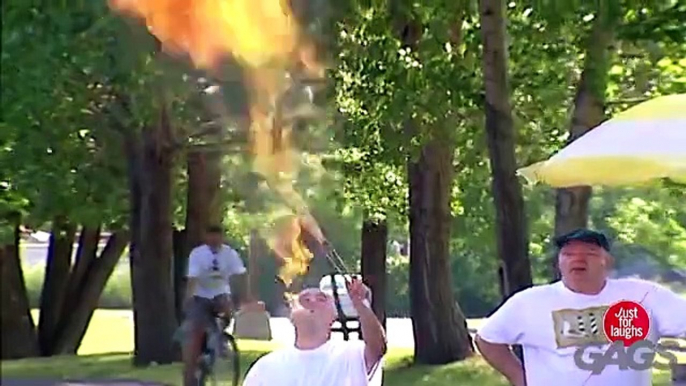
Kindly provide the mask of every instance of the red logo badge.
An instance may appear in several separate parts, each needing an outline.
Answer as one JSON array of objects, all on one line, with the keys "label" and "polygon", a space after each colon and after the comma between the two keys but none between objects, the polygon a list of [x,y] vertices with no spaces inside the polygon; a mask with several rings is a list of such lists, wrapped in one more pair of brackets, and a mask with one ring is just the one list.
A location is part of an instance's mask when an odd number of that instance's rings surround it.
[{"label": "red logo badge", "polygon": [[639,303],[632,301],[620,301],[610,306],[604,315],[603,322],[604,332],[608,340],[612,342],[622,341],[625,347],[629,347],[636,342],[642,340],[647,339],[650,328],[650,318],[646,309]]}]

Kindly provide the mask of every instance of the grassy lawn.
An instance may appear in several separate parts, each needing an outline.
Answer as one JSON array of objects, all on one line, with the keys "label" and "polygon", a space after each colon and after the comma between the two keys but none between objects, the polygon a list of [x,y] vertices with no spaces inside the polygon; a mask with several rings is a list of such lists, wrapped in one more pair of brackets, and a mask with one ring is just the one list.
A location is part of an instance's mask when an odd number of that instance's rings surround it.
[{"label": "grassy lawn", "polygon": [[[176,364],[138,369],[131,367],[131,353],[133,346],[133,331],[131,318],[128,312],[105,310],[99,310],[95,315],[77,357],[62,357],[8,361],[2,361],[1,366],[2,376],[7,378],[38,379],[56,378],[61,379],[86,379],[113,378],[136,379],[161,382],[171,385],[180,385],[180,365]],[[411,385],[434,386],[452,384],[499,386],[508,385],[478,357],[458,363],[442,366],[409,366],[413,351],[406,349],[391,349],[388,356],[384,376],[386,385],[397,386],[407,386]],[[258,357],[277,347],[277,343],[256,341],[240,341],[242,368],[244,369]],[[653,385],[666,386],[670,384],[668,374],[656,372]],[[470,327],[476,327],[479,321],[475,321]]]},{"label": "grassy lawn", "polygon": [[[160,382],[171,385],[180,385],[181,366],[177,364],[151,367],[143,369],[134,369],[131,365],[131,357],[127,354],[99,354],[75,357],[62,357],[32,360],[7,361],[2,363],[2,376],[9,378],[36,379],[97,379],[108,378],[135,379]],[[399,386],[410,385],[436,386],[450,384],[456,384],[496,386],[505,386],[508,384],[494,374],[482,361],[475,359],[456,364],[437,367],[407,367],[406,362],[412,353],[406,350],[394,350],[389,356],[389,364],[384,374],[387,385]],[[243,368],[273,347],[257,342],[244,342],[241,346]],[[227,378],[224,385],[230,385]]]}]

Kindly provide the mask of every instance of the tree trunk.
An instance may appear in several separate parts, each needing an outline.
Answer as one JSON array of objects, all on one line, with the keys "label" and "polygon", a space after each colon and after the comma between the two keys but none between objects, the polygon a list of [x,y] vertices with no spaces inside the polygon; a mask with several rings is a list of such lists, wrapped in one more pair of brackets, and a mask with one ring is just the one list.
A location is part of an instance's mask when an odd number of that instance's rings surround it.
[{"label": "tree trunk", "polygon": [[94,227],[82,226],[74,264],[71,270],[66,297],[62,309],[60,320],[64,319],[74,309],[77,304],[83,282],[97,257],[99,243],[101,235],[101,230],[100,226]]},{"label": "tree trunk", "polygon": [[173,254],[173,281],[175,308],[177,323],[182,324],[184,316],[183,305],[185,293],[187,264],[188,256],[186,253],[186,229],[181,230],[175,229],[172,234]]},{"label": "tree trunk", "polygon": [[250,232],[248,259],[248,288],[247,292],[251,296],[257,297],[253,300],[259,300],[266,303],[267,299],[260,297],[260,283],[261,269],[262,265],[260,260],[267,258],[268,248],[256,229],[252,229]]},{"label": "tree trunk", "polygon": [[139,150],[138,156],[134,156],[131,162],[139,169],[130,177],[139,179],[132,183],[132,194],[136,189],[140,195],[137,202],[132,202],[132,231],[137,231],[139,235],[134,235],[134,244],[132,249],[131,266],[135,335],[134,365],[143,366],[151,363],[166,364],[173,362],[176,355],[172,339],[176,325],[172,267],[172,178],[173,152],[171,148],[171,130],[166,112],[163,108],[159,125],[144,128],[142,135],[142,143],[132,150]]},{"label": "tree trunk", "polygon": [[[444,128],[438,127],[423,145],[417,160],[408,159],[410,255],[410,309],[413,323],[414,349],[414,361],[423,364],[443,364],[467,358],[474,353],[465,317],[454,298],[449,260],[449,250],[451,219],[450,198],[453,179],[453,167],[454,143]],[[388,2],[396,34],[404,46],[416,49],[424,31],[420,22],[397,2]],[[407,121],[405,129],[408,143],[418,132],[415,121]],[[454,25],[461,26],[461,20]]]},{"label": "tree trunk", "polygon": [[450,201],[453,174],[452,169],[453,149],[452,142],[443,138],[434,138],[423,146],[419,160],[408,162],[409,189],[410,261],[410,301],[415,345],[414,352],[414,362],[426,364],[443,364],[467,358],[473,354],[465,318],[454,298],[449,261],[449,247],[451,222]]},{"label": "tree trunk", "polygon": [[[72,285],[74,292],[69,296],[73,296],[70,302],[71,308],[64,309],[58,335],[54,349],[54,354],[76,354],[86,332],[101,295],[123,252],[129,242],[129,234],[123,230],[112,233],[99,257],[93,258],[81,277],[71,274],[70,283],[80,282]],[[93,256],[98,253],[94,249]],[[88,244],[93,241],[89,240]]]},{"label": "tree trunk", "polygon": [[277,317],[289,317],[289,306],[288,301],[286,295],[287,288],[285,284],[281,278],[277,276],[278,272],[278,267],[277,265],[274,276],[274,281],[272,303],[272,316]]},{"label": "tree trunk", "polygon": [[80,234],[74,265],[70,279],[70,288],[72,288],[78,283],[82,281],[88,268],[97,257],[98,253],[98,249],[101,237],[101,227],[99,226],[95,227],[83,226]]},{"label": "tree trunk", "polygon": [[188,182],[186,223],[185,227],[187,234],[186,256],[195,247],[203,243],[203,236],[205,228],[211,224],[219,224],[223,217],[220,206],[221,170],[222,153],[218,152],[189,152],[187,163]]},{"label": "tree trunk", "polygon": [[128,234],[121,232],[114,232],[99,259],[97,256],[97,250],[100,237],[100,228],[83,227],[79,238],[80,242],[73,267],[71,263],[74,235],[76,228],[60,217],[53,222],[53,234],[48,253],[48,261],[41,302],[40,324],[38,330],[42,356],[48,356],[59,354],[76,354],[105,285],[128,242]]},{"label": "tree trunk", "polygon": [[[142,202],[142,189],[141,185],[142,177],[142,145],[139,136],[133,133],[128,133],[124,139],[124,150],[127,160],[127,170],[129,186],[129,199],[130,211],[129,224],[131,239],[129,250],[129,261],[132,285],[132,292],[134,287],[133,276],[135,262],[139,261],[141,255],[140,250],[141,238],[142,216],[141,210]],[[139,334],[140,329],[138,324],[134,322],[134,362],[138,355],[138,348],[141,343],[136,338]],[[136,304],[136,296],[132,293],[132,296],[134,321],[138,320]]]},{"label": "tree trunk", "polygon": [[58,333],[59,323],[68,286],[76,227],[62,217],[58,217],[53,220],[52,231],[48,252],[44,283],[41,293],[40,310],[38,329],[38,338],[42,356],[49,356],[53,354],[54,344]]},{"label": "tree trunk", "polygon": [[516,174],[517,166],[515,155],[515,130],[513,124],[507,65],[506,28],[505,3],[501,0],[480,0],[481,29],[483,46],[483,67],[485,86],[486,129],[492,177],[492,191],[496,212],[497,247],[499,258],[502,263],[505,292],[509,295],[532,285],[532,275],[528,252],[528,236],[522,189]]},{"label": "tree trunk", "polygon": [[[584,67],[578,84],[574,101],[574,108],[569,129],[570,133],[569,144],[593,128],[599,125],[605,118],[604,110],[605,98],[604,98],[611,55],[614,49],[614,23],[601,15],[597,15],[587,45]],[[554,231],[556,236],[564,234],[579,228],[587,227],[588,220],[588,207],[592,191],[590,186],[576,186],[557,190],[556,198],[555,227]],[[553,268],[553,276],[559,279],[559,270],[557,266],[557,255],[550,264]]]},{"label": "tree trunk", "polygon": [[186,218],[182,256],[175,260],[174,271],[177,278],[175,289],[175,300],[177,304],[184,298],[185,278],[188,257],[192,249],[203,243],[204,232],[208,225],[220,223],[223,217],[220,204],[221,174],[221,167],[222,153],[217,151],[192,151],[187,154],[187,173],[188,177]]},{"label": "tree trunk", "polygon": [[375,221],[367,218],[362,224],[361,241],[361,268],[363,280],[369,287],[372,293],[372,308],[378,319],[386,326],[386,296],[387,280],[386,259],[388,230],[386,220]]},{"label": "tree trunk", "polygon": [[30,312],[29,303],[20,258],[20,244],[19,227],[15,226],[13,241],[7,245],[0,246],[0,297],[2,306],[0,312],[0,336],[1,354],[0,359],[5,360],[32,357],[38,356],[40,352],[34,322]]}]

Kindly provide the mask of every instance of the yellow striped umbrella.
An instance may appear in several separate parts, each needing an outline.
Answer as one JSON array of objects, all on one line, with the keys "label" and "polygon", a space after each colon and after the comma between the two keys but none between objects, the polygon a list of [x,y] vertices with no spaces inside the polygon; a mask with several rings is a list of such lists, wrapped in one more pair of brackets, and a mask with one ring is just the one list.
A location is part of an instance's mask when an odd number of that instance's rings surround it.
[{"label": "yellow striped umbrella", "polygon": [[531,165],[518,170],[518,174],[522,175],[531,183],[542,182],[554,187],[565,187],[585,185],[604,185],[608,186],[635,185],[663,178],[668,178],[680,183],[686,183],[686,94],[676,94],[657,98],[639,104],[608,120],[571,143],[548,160]]}]

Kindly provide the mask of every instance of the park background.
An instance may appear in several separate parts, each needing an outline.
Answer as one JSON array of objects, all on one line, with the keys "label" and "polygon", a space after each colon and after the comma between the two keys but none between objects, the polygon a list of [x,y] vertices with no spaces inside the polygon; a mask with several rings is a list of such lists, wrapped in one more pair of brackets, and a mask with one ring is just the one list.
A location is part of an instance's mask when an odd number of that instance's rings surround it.
[{"label": "park background", "polygon": [[[391,352],[390,381],[429,385],[455,378],[497,384],[499,379],[472,355],[463,319],[473,324],[515,291],[556,279],[553,235],[586,225],[605,231],[615,242],[616,276],[643,276],[683,292],[686,263],[686,210],[684,188],[661,180],[643,187],[558,189],[526,186],[515,174],[516,168],[544,159],[614,114],[655,96],[686,92],[686,6],[676,1],[516,2],[432,2],[395,8],[381,2],[349,1],[332,9],[323,1],[293,4],[332,68],[325,79],[302,79],[283,101],[298,119],[293,138],[300,160],[296,187],[339,255],[373,282],[379,316],[412,318],[413,347]],[[225,72],[208,77],[185,60],[163,54],[157,42],[139,25],[111,11],[103,0],[74,5],[5,1],[3,5],[2,92],[0,208],[2,212],[2,346],[4,374],[106,377],[126,373],[175,381],[177,370],[132,370],[130,354],[103,354],[113,351],[134,351],[135,366],[162,365],[178,360],[178,352],[167,342],[177,325],[184,260],[209,222],[224,223],[229,243],[241,253],[251,271],[261,272],[251,287],[274,313],[280,297],[275,280],[276,259],[262,241],[288,212],[251,163],[245,131],[245,95],[236,62],[228,61]],[[315,278],[331,269],[317,252],[310,275]],[[254,342],[244,342],[249,358],[270,347]],[[317,91],[313,102],[303,92],[303,84]],[[299,115],[303,105],[319,107],[318,112]],[[221,96],[207,92],[212,85],[221,85]],[[128,313],[103,309],[135,310],[135,319]],[[37,356],[56,358],[4,361]],[[71,358],[76,353],[100,356]]]}]

